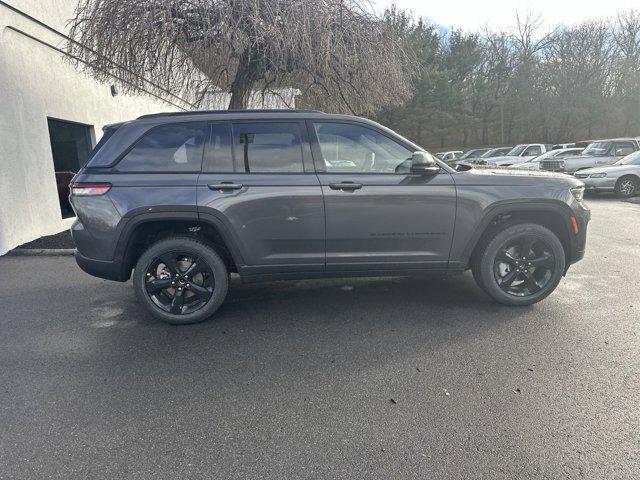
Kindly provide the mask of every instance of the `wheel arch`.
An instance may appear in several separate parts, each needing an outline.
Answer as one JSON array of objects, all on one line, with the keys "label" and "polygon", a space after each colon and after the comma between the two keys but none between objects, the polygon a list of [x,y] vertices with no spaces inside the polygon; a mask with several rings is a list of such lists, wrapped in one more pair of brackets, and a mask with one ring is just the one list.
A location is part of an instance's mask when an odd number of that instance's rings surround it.
[{"label": "wheel arch", "polygon": [[193,212],[163,212],[137,215],[129,219],[122,228],[116,249],[115,257],[121,259],[121,277],[124,281],[130,278],[133,267],[144,250],[150,245],[161,239],[176,235],[197,237],[204,240],[217,250],[225,262],[229,271],[238,271],[239,266],[244,264],[242,257],[231,237],[227,228],[221,220],[211,215],[200,216]]},{"label": "wheel arch", "polygon": [[561,202],[551,201],[509,203],[496,205],[487,211],[477,226],[465,249],[461,262],[468,269],[487,239],[508,223],[522,223],[529,222],[544,226],[553,232],[560,240],[563,246],[567,260],[567,266],[574,253],[573,236],[573,225],[571,219],[573,214],[570,208]]}]

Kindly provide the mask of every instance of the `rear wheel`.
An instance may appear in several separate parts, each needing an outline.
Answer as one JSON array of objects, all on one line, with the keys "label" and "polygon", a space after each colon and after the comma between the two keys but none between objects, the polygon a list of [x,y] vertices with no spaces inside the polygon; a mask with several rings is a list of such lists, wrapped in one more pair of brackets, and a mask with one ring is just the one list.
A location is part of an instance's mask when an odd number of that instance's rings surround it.
[{"label": "rear wheel", "polygon": [[624,176],[619,179],[616,183],[615,188],[615,192],[617,196],[624,198],[628,198],[636,194],[640,189],[640,183],[636,177],[630,176]]},{"label": "rear wheel", "polygon": [[157,242],[147,249],[137,262],[133,277],[134,288],[139,300],[154,317],[171,324],[186,324],[200,322],[210,317],[219,307],[226,296],[228,288],[228,271],[222,259],[212,247],[198,239],[187,237],[174,237]]},{"label": "rear wheel", "polygon": [[557,236],[548,229],[540,225],[523,223],[509,226],[497,231],[480,254],[473,270],[478,285],[495,300],[506,305],[529,305],[544,299],[556,288],[563,274],[565,266],[565,255],[563,247]]}]

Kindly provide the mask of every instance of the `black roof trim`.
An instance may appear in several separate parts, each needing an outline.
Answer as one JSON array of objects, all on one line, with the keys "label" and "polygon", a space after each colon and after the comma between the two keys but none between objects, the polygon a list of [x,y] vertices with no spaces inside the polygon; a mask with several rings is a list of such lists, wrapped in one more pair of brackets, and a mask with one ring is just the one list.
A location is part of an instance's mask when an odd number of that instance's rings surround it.
[{"label": "black roof trim", "polygon": [[199,110],[193,111],[171,112],[159,113],[142,115],[137,119],[142,119],[162,117],[190,116],[193,115],[216,114],[233,114],[250,113],[254,114],[259,113],[271,114],[276,113],[308,113],[323,114],[324,112],[316,110],[300,109],[248,109],[244,110],[236,109],[234,110]]}]

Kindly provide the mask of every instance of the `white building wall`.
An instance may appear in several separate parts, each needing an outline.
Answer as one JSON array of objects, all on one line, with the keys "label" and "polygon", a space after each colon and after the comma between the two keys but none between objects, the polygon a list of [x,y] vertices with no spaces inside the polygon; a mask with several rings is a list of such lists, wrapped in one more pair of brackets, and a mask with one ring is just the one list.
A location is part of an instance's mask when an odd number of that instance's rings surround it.
[{"label": "white building wall", "polygon": [[66,20],[72,17],[77,0],[0,0],[0,255],[21,244],[42,236],[60,232],[69,226],[69,221],[62,221],[57,194],[52,154],[48,130],[47,117],[93,125],[96,142],[100,139],[103,125],[133,118],[146,113],[175,110],[185,106],[173,98],[174,105],[148,97],[112,96],[109,85],[98,83],[75,69],[55,47],[65,49],[65,38],[15,11],[11,6],[66,34]]}]

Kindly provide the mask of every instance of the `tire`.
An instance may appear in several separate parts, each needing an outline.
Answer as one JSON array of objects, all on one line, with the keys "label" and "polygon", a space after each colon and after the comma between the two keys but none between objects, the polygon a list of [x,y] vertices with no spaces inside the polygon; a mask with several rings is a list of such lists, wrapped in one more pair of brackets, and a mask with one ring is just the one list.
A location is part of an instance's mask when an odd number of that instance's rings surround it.
[{"label": "tire", "polygon": [[229,279],[228,269],[219,254],[207,243],[199,239],[191,237],[170,237],[153,244],[143,253],[137,262],[133,276],[133,285],[138,299],[155,318],[170,324],[181,325],[201,322],[211,317],[223,302],[227,294]]},{"label": "tire", "polygon": [[633,176],[628,175],[624,176],[617,180],[615,187],[615,193],[618,197],[623,198],[629,198],[637,194],[640,190],[640,183],[638,179]]},{"label": "tire", "polygon": [[493,233],[482,246],[473,268],[473,274],[479,287],[497,302],[512,306],[522,306],[534,304],[545,298],[555,290],[564,273],[566,259],[562,244],[556,235],[547,228],[537,224],[521,223],[507,225]]}]

